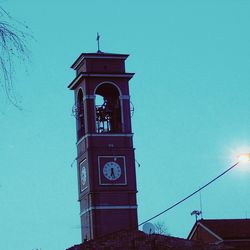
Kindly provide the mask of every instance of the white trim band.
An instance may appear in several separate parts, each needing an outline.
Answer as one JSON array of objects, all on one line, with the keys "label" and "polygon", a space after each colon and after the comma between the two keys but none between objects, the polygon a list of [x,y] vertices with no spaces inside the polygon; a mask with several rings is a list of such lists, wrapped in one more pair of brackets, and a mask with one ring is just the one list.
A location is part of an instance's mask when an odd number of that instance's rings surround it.
[{"label": "white trim band", "polygon": [[83,97],[84,102],[86,99],[95,99],[95,95],[87,95]]},{"label": "white trim band", "polygon": [[84,210],[80,212],[80,216],[81,216],[90,211],[95,210],[103,210],[107,209],[106,210],[110,209],[114,210],[112,209],[137,209],[137,205],[129,206],[130,205],[126,206],[108,206],[102,205],[104,206],[94,206]]},{"label": "white trim band", "polygon": [[130,98],[130,96],[128,95],[120,95],[119,98],[121,100],[129,100]]},{"label": "white trim band", "polygon": [[101,73],[83,73],[79,76],[86,77],[115,77],[128,78],[132,78],[134,74],[134,73],[108,73],[105,74]]},{"label": "white trim band", "polygon": [[87,134],[81,138],[77,143],[76,141],[76,145],[79,145],[82,141],[88,137],[94,136],[99,137],[104,137],[106,136],[111,137],[109,136],[116,137],[132,137],[133,135],[133,133],[125,134],[116,134],[102,133],[94,134],[88,133],[90,134]]}]

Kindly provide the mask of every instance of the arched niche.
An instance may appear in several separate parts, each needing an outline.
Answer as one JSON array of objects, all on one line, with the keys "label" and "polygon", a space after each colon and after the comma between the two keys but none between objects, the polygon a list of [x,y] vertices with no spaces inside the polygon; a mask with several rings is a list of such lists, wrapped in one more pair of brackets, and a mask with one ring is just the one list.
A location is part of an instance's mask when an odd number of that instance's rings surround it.
[{"label": "arched niche", "polygon": [[79,89],[77,96],[77,115],[76,113],[77,121],[77,139],[79,139],[84,136],[85,132],[85,128],[84,113],[84,106],[83,97],[83,93],[82,89]]},{"label": "arched niche", "polygon": [[120,96],[118,88],[113,84],[109,83],[104,83],[99,85],[96,89],[95,94],[96,98],[95,99],[96,123],[96,132],[99,133],[117,133],[122,132],[121,111],[121,106],[119,96]]}]

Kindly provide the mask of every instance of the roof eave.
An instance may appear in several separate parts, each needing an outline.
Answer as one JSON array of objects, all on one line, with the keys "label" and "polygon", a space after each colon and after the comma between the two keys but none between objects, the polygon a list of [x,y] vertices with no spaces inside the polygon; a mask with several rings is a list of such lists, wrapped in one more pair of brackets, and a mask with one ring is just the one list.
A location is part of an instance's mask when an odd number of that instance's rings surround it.
[{"label": "roof eave", "polygon": [[125,60],[130,55],[128,54],[123,54],[105,53],[81,53],[81,54],[72,65],[71,68],[76,69],[81,62],[85,59],[89,58],[96,59],[121,59]]},{"label": "roof eave", "polygon": [[134,73],[120,73],[122,74],[117,73],[111,74],[113,73],[104,73],[106,74],[98,73],[82,73],[77,76],[76,77],[68,86],[69,89],[72,90],[73,90],[78,83],[82,78],[91,77],[104,78],[106,77],[111,78],[128,78],[130,80],[134,75]]}]

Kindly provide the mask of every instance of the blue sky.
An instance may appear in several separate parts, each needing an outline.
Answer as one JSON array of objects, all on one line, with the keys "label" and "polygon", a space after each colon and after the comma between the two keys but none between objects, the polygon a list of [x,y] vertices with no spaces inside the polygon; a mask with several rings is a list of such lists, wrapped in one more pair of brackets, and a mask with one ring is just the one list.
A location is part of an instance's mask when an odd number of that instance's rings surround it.
[{"label": "blue sky", "polygon": [[[97,30],[101,35],[101,49],[106,52],[131,54],[127,61],[127,71],[136,73],[130,84],[131,98],[136,110],[132,120],[137,161],[142,165],[137,171],[139,222],[143,221],[168,207],[207,182],[233,164],[238,153],[250,151],[250,118],[249,114],[250,102],[250,35],[249,31],[250,19],[250,3],[246,0],[226,0],[126,1],[104,1],[90,0],[60,1],[2,0],[1,5],[15,17],[28,25],[35,39],[29,42],[31,57],[27,73],[17,61],[17,72],[15,78],[15,89],[24,111],[19,111],[9,104],[1,92],[0,118],[1,122],[0,139],[0,202],[0,233],[1,237],[0,248],[7,250],[18,248],[27,249],[40,248],[44,250],[60,250],[80,242],[79,205],[77,201],[77,189],[76,166],[70,167],[76,155],[75,121],[71,114],[73,103],[73,93],[66,88],[74,77],[74,72],[69,68],[81,52],[95,52],[97,48],[95,39]],[[202,192],[203,218],[250,218],[250,171],[243,170],[248,166],[241,166],[232,171]],[[194,209],[200,209],[198,195],[152,222],[164,221],[171,236],[186,237],[194,222],[190,214]]]}]

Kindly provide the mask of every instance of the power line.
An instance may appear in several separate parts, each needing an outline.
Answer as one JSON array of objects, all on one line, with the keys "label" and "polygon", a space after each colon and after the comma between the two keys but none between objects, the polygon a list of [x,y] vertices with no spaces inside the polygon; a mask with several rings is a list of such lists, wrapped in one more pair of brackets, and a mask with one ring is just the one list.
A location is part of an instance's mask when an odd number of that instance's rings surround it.
[{"label": "power line", "polygon": [[143,223],[138,224],[138,227],[158,217],[163,214],[172,209],[178,205],[185,201],[191,197],[205,188],[211,184],[216,180],[218,179],[232,169],[240,163],[238,162],[236,162],[236,163],[219,175],[210,181],[206,184],[201,187],[189,195],[182,199],[166,209],[161,212],[150,218],[145,221],[141,222]]}]

